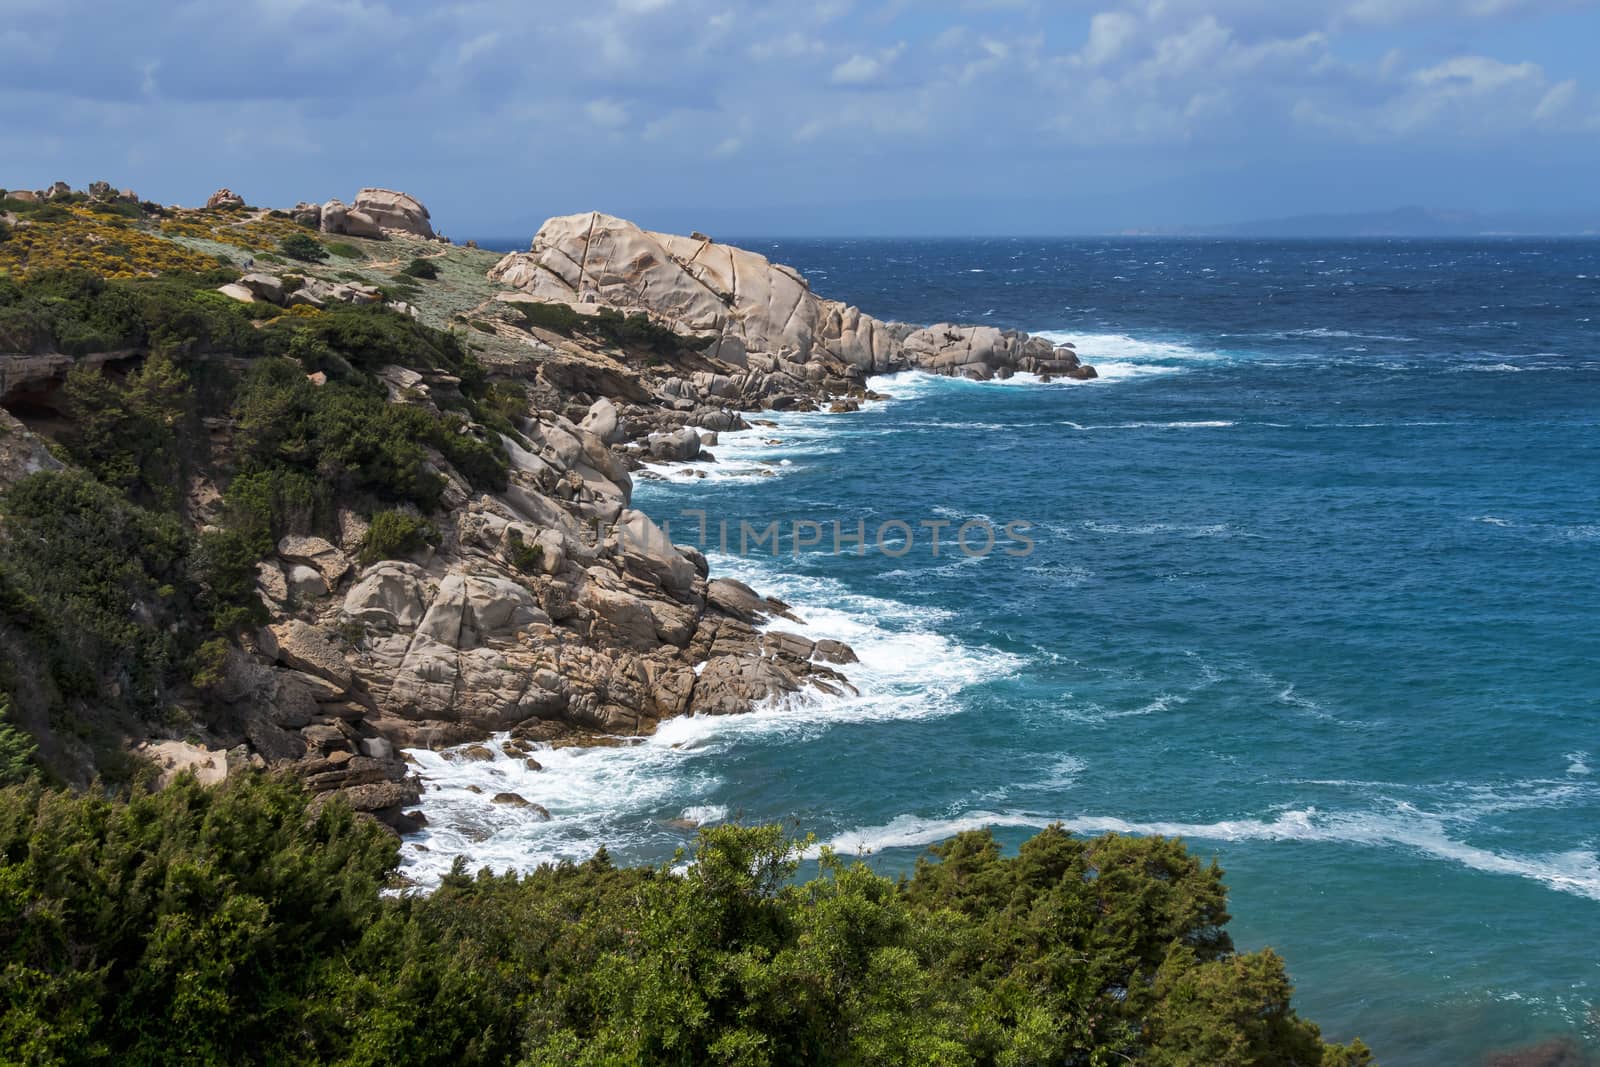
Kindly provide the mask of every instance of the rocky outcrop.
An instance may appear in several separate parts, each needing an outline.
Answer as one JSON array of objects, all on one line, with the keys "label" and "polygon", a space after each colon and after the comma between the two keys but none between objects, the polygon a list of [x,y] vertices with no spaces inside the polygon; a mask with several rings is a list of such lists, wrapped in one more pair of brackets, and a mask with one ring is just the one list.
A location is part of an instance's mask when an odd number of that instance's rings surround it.
[{"label": "rocky outcrop", "polygon": [[6,489],[32,474],[60,469],[65,465],[51,453],[43,440],[31,432],[18,420],[0,408],[0,490]]},{"label": "rocky outcrop", "polygon": [[330,199],[315,210],[312,204],[297,208],[297,217],[304,215],[308,220],[314,213],[320,232],[376,239],[395,234],[433,240],[435,236],[427,209],[415,198],[402,192],[377,188],[363,188],[350,206],[337,199]]},{"label": "rocky outcrop", "polygon": [[206,209],[227,208],[241,208],[246,205],[243,197],[235,193],[231,189],[224,187],[213,193],[207,200],[205,205]]},{"label": "rocky outcrop", "polygon": [[924,329],[880,321],[854,307],[816,296],[801,273],[750,251],[718,243],[700,233],[687,237],[646,231],[628,221],[596,212],[549,219],[534,238],[529,252],[508,254],[490,272],[490,277],[536,299],[582,308],[595,304],[645,312],[683,334],[716,336],[705,356],[726,368],[666,382],[657,395],[670,407],[685,411],[714,398],[765,407],[793,406],[793,397],[859,390],[868,375],[913,368],[982,379],[1006,377],[1019,371],[1093,378],[1094,374],[1070,348],[1059,348],[1046,340],[986,326],[943,325]]},{"label": "rocky outcrop", "polygon": [[387,232],[400,233],[431,240],[435,237],[428,210],[415,198],[405,193],[381,188],[363,188],[356,196],[353,209],[374,220],[380,229]]},{"label": "rocky outcrop", "polygon": [[[369,305],[383,302],[383,292],[375,286],[357,282],[337,282],[311,277],[302,277],[292,290],[280,276],[257,272],[244,275],[238,281],[221,285],[217,291],[243,303],[264,302],[284,307],[304,305],[318,309],[334,303]],[[391,306],[404,310],[406,306],[398,303]]]}]

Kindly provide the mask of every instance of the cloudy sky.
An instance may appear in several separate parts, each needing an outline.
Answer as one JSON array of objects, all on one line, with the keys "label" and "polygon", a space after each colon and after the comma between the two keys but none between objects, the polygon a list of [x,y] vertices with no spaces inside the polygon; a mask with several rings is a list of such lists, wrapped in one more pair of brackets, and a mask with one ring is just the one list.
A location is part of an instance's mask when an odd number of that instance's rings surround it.
[{"label": "cloudy sky", "polygon": [[625,0],[429,2],[425,0],[94,0],[0,0],[0,187],[106,179],[163,202],[195,203],[223,184],[264,205],[351,195],[364,183],[402,188],[424,199],[442,230],[456,237],[529,234],[546,216],[598,207],[658,227],[735,234],[1067,233],[1418,205],[1482,210],[1596,208],[1600,146],[1600,0]]}]

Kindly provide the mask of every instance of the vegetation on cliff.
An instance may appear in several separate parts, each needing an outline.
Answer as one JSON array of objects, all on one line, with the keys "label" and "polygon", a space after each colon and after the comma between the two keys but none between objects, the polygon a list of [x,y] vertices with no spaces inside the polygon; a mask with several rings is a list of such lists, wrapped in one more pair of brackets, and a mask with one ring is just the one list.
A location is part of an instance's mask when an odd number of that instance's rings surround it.
[{"label": "vegetation on cliff", "polygon": [[[381,306],[337,305],[310,315],[239,303],[212,290],[229,272],[107,279],[81,271],[51,269],[0,280],[0,352],[78,355],[57,394],[28,401],[52,407],[58,452],[72,467],[27,477],[0,497],[0,689],[15,710],[13,726],[39,739],[38,759],[53,775],[80,779],[93,772],[120,779],[134,772],[120,744],[141,722],[174,725],[208,710],[190,683],[214,677],[220,639],[263,620],[255,569],[285,534],[333,533],[336,501],[366,515],[401,506],[422,515],[436,511],[451,476],[480,491],[505,488],[507,461],[483,422],[513,433],[497,394],[456,338]],[[439,384],[428,403],[392,403],[378,372],[390,364],[432,375]],[[196,484],[221,490],[213,504],[191,498]]]},{"label": "vegetation on cliff", "polygon": [[1006,858],[988,833],[965,833],[940,846],[900,883],[824,852],[816,878],[796,883],[800,850],[775,827],[704,830],[688,868],[615,868],[603,853],[582,864],[543,868],[525,877],[456,871],[431,895],[380,895],[397,868],[394,839],[337,803],[308,807],[300,788],[282,779],[251,775],[207,791],[189,780],[124,802],[16,786],[0,795],[0,1045],[16,1063],[191,1061],[195,1063],[486,1064],[1209,1064],[1350,1067],[1370,1062],[1362,1046],[1330,1046],[1293,1011],[1281,960],[1270,952],[1236,954],[1228,937],[1222,873],[1167,839],[1080,838],[1051,827]]}]

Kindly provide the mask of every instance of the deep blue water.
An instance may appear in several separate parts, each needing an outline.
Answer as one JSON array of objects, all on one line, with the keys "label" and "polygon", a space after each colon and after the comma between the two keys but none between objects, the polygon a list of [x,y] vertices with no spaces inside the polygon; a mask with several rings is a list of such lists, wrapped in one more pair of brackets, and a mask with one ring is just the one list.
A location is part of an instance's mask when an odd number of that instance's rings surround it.
[{"label": "deep blue water", "polygon": [[[793,601],[814,632],[853,640],[863,694],[713,723],[674,723],[640,750],[564,753],[529,791],[557,815],[551,825],[495,827],[473,851],[498,865],[585,852],[604,839],[620,859],[661,861],[687,839],[670,817],[782,819],[892,871],[907,868],[923,846],[965,827],[989,825],[1010,845],[1057,818],[1077,830],[1177,833],[1227,868],[1238,944],[1274,947],[1288,958],[1300,1009],[1334,1037],[1364,1036],[1387,1065],[1475,1064],[1489,1050],[1566,1032],[1600,1040],[1600,858],[1600,583],[1600,242],[790,241],[739,242],[803,269],[817,291],[889,319],[992,322],[1069,339],[1106,377],[1088,384],[981,384],[906,375],[879,386],[897,399],[856,414],[791,416],[722,444],[712,476],[640,483],[635,502],[694,542],[692,507],[737,526],[803,520],[868,526],[868,553],[738,556],[711,548],[714,566]],[[1031,555],[930,553],[922,521],[1031,522]],[[896,558],[870,544],[879,525],[896,518],[918,530],[913,550]]]}]

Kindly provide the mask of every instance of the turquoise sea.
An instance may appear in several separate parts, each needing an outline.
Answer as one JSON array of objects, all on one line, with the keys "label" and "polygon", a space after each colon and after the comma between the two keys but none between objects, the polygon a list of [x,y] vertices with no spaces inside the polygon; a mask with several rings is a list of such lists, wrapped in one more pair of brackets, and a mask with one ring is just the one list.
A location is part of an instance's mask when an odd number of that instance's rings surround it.
[{"label": "turquoise sea", "polygon": [[[518,774],[516,765],[435,767],[437,820],[419,874],[453,848],[500,868],[588,854],[603,841],[619,861],[663,862],[692,838],[671,819],[781,821],[889,871],[907,870],[923,847],[963,828],[990,826],[1011,845],[1057,819],[1077,831],[1177,834],[1226,868],[1240,947],[1272,946],[1288,958],[1300,1009],[1336,1038],[1364,1037],[1389,1067],[1479,1063],[1486,1052],[1564,1033],[1600,1045],[1600,298],[1600,242],[1245,242],[1002,239],[982,241],[738,241],[806,272],[815,291],[900,321],[982,321],[1070,340],[1103,377],[1093,383],[973,383],[909,374],[874,383],[894,399],[848,415],[776,415],[776,425],[725,436],[703,478],[681,470],[638,483],[635,502],[693,544],[705,509],[712,566],[793,603],[809,635],[843,637],[858,650],[860,699],[810,699],[738,719],[674,722],[637,749],[551,752],[546,771],[516,783],[556,816],[548,825],[484,807],[449,776]],[[966,555],[947,539],[969,520],[1028,523],[1032,552]],[[738,524],[822,523],[823,544],[739,555]],[[847,535],[866,523],[867,552],[833,552],[833,522]],[[892,519],[914,528],[911,550],[891,531],[880,551],[873,533]],[[949,522],[937,557],[923,523]]]}]

